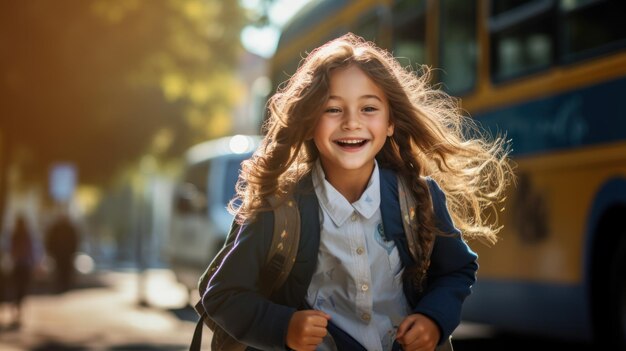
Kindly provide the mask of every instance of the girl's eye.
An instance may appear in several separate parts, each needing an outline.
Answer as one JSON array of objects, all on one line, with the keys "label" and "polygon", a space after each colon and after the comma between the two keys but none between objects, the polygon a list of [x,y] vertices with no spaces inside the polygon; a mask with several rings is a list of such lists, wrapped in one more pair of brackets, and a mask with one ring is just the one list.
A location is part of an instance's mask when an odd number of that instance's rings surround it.
[{"label": "girl's eye", "polygon": [[369,107],[364,107],[363,110],[365,112],[374,112],[378,110],[378,109],[372,106],[367,106]]},{"label": "girl's eye", "polygon": [[325,110],[326,113],[338,113],[342,111],[339,108],[331,107]]}]

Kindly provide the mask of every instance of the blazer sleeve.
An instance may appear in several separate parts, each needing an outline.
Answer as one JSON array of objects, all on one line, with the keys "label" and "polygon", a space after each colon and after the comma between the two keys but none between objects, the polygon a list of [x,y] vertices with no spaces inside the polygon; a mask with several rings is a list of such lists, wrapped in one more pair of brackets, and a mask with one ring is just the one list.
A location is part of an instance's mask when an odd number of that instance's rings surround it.
[{"label": "blazer sleeve", "polygon": [[238,234],[232,249],[227,255],[209,283],[202,299],[203,305],[210,318],[223,328],[229,334],[239,341],[255,348],[267,350],[286,350],[286,336],[288,324],[296,309],[275,303],[261,295],[259,278],[261,270],[266,259],[273,233],[273,211],[260,213],[255,222],[242,226]]},{"label": "blazer sleeve", "polygon": [[437,226],[443,232],[451,235],[438,235],[435,240],[431,256],[431,262],[427,274],[427,281],[424,292],[413,312],[427,315],[437,323],[441,331],[440,343],[447,339],[460,323],[462,305],[466,297],[470,295],[472,286],[476,280],[476,273],[478,268],[476,252],[475,254],[463,239],[461,233],[454,225],[447,208],[445,195],[435,181],[429,178],[428,182],[433,202]]}]

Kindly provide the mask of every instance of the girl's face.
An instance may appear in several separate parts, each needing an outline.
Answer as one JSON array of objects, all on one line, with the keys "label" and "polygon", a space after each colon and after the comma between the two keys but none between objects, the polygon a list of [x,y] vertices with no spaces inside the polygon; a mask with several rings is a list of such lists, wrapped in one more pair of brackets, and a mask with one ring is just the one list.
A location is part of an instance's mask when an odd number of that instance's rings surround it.
[{"label": "girl's face", "polygon": [[359,68],[355,66],[333,70],[330,76],[330,97],[325,107],[324,111],[315,128],[313,139],[318,150],[320,159],[327,177],[330,181],[336,177],[370,176],[374,166],[374,159],[377,153],[382,149],[387,137],[392,135],[394,129],[389,119],[389,112],[388,101],[382,90]]}]

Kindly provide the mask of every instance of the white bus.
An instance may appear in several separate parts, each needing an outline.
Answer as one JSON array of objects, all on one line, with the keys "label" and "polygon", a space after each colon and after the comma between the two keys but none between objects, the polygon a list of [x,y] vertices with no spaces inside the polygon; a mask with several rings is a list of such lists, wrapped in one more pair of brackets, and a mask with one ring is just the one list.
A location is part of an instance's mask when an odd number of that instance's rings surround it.
[{"label": "white bus", "polygon": [[177,279],[191,291],[195,290],[200,276],[223,245],[233,218],[225,208],[235,194],[235,186],[242,161],[250,157],[260,142],[260,136],[235,135],[205,142],[190,148],[186,154],[186,165],[181,179],[178,183],[174,192],[174,200],[169,242],[166,248],[166,254]]}]

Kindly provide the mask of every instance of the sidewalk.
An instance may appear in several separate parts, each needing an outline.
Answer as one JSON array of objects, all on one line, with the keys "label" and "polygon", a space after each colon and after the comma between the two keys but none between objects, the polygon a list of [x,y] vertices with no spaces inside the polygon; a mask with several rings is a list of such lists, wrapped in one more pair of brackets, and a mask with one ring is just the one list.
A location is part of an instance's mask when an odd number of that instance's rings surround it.
[{"label": "sidewalk", "polygon": [[[62,294],[48,294],[40,285],[33,295],[28,296],[24,304],[24,313],[21,328],[12,330],[6,327],[8,317],[4,307],[0,312],[0,318],[3,328],[0,332],[0,351],[23,350],[187,350],[194,330],[196,318],[195,312],[190,308],[183,308],[186,300],[186,291],[174,281],[173,275],[168,269],[148,270],[144,273],[145,299],[149,307],[142,307],[139,303],[139,274],[132,272],[107,271],[88,276],[83,276],[77,288]],[[206,350],[209,350],[210,331],[205,329]]]}]

